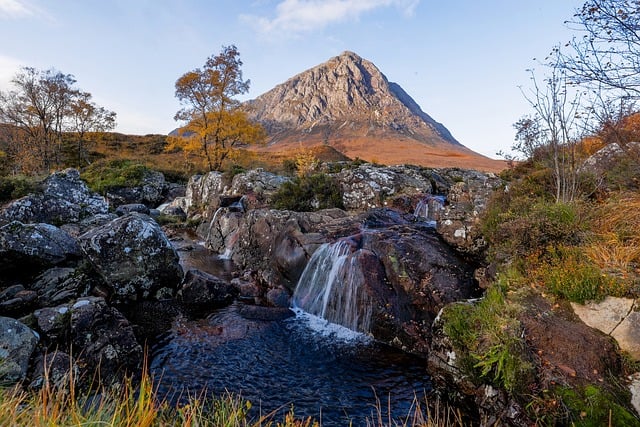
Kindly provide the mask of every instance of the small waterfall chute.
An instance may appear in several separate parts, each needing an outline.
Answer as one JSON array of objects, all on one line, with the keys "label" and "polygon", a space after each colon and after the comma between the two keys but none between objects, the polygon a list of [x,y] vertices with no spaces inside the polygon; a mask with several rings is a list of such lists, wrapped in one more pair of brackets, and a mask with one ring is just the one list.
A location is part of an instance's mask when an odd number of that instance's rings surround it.
[{"label": "small waterfall chute", "polygon": [[444,208],[445,196],[439,195],[429,195],[418,202],[414,211],[414,217],[426,220],[427,223],[435,227],[440,217],[440,211]]},{"label": "small waterfall chute", "polygon": [[293,306],[313,315],[318,316],[332,323],[339,324],[357,332],[370,333],[372,304],[364,284],[362,268],[359,264],[357,253],[353,252],[352,244],[346,241],[339,241],[331,244],[324,244],[314,253],[301,276],[293,296]]}]

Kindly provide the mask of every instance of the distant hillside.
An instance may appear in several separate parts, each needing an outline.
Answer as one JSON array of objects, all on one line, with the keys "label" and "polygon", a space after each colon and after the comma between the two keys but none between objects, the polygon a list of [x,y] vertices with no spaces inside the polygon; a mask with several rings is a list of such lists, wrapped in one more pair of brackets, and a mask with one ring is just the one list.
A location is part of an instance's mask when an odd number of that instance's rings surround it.
[{"label": "distant hillside", "polygon": [[493,160],[472,151],[460,144],[443,125],[424,112],[420,107],[398,84],[389,82],[375,65],[352,52],[348,51],[326,62],[301,73],[245,104],[251,118],[262,123],[269,133],[269,140],[266,147],[255,149],[264,151],[284,153],[315,145],[327,145],[333,147],[347,156],[387,164],[409,163],[435,167],[455,166],[497,171],[505,167],[504,162]]}]

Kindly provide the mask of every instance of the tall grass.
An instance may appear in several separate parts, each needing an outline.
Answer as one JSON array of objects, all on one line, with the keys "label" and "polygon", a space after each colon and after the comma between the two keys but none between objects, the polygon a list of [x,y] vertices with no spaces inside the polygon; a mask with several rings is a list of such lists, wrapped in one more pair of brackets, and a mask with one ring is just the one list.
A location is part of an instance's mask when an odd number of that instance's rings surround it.
[{"label": "tall grass", "polygon": [[[175,407],[159,399],[153,382],[148,374],[144,373],[140,382],[135,385],[130,381],[112,388],[104,388],[96,392],[81,394],[75,389],[73,377],[67,377],[64,384],[54,385],[45,374],[45,382],[39,390],[27,391],[18,387],[0,388],[0,426],[60,427],[75,426],[128,427],[163,427],[167,426],[208,427],[321,427],[322,422],[310,417],[297,417],[292,408],[278,421],[275,411],[266,415],[252,416],[249,412],[253,405],[239,396],[227,393],[217,398],[212,398],[205,395],[191,397],[185,405]],[[425,426],[430,427],[463,426],[462,416],[453,410],[436,405],[434,409],[429,409],[426,400],[415,398],[412,408],[403,419],[393,419],[382,414],[390,412],[384,409],[379,399],[375,404],[376,415],[365,421],[367,427]]]}]

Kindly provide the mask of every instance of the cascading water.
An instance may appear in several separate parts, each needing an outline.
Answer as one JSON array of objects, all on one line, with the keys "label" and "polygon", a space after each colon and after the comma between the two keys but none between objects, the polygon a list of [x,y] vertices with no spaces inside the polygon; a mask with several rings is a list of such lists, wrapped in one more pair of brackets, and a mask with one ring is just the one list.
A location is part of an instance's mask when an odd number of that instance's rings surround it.
[{"label": "cascading water", "polygon": [[324,244],[314,253],[301,276],[293,296],[293,306],[306,312],[320,317],[330,322],[344,326],[352,330],[364,333],[369,333],[371,324],[371,301],[367,294],[362,278],[362,270],[349,242],[339,241],[331,244]]},{"label": "cascading water", "polygon": [[436,226],[439,218],[439,212],[443,209],[445,200],[445,196],[437,195],[429,195],[423,199],[418,202],[414,211],[414,216],[417,218],[422,218],[426,220],[430,225]]},{"label": "cascading water", "polygon": [[220,212],[224,209],[226,209],[223,207],[219,207],[215,212],[210,223],[205,241],[205,243],[209,242],[210,237],[211,235],[211,231]]}]

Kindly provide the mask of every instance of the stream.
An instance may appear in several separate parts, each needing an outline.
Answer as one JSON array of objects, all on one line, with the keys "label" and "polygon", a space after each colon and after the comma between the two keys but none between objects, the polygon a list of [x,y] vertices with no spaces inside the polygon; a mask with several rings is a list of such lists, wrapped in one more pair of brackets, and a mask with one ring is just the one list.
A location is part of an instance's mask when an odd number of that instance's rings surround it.
[{"label": "stream", "polygon": [[[367,420],[377,420],[376,399],[380,400],[380,409],[385,420],[405,418],[411,413],[416,397],[424,404],[424,397],[431,389],[425,361],[376,342],[369,337],[296,309],[295,316],[273,320],[273,316],[246,315],[247,306],[239,302],[216,311],[203,320],[178,319],[168,334],[153,348],[150,369],[152,376],[159,381],[158,394],[176,403],[186,401],[186,396],[198,396],[205,392],[217,397],[230,392],[252,402],[251,414],[256,420],[260,415],[274,414],[276,420],[280,422],[293,405],[297,417],[310,416],[321,421],[323,426],[367,425]],[[188,251],[179,251],[183,264],[223,276],[230,270],[229,261],[220,259],[200,246]]]}]

